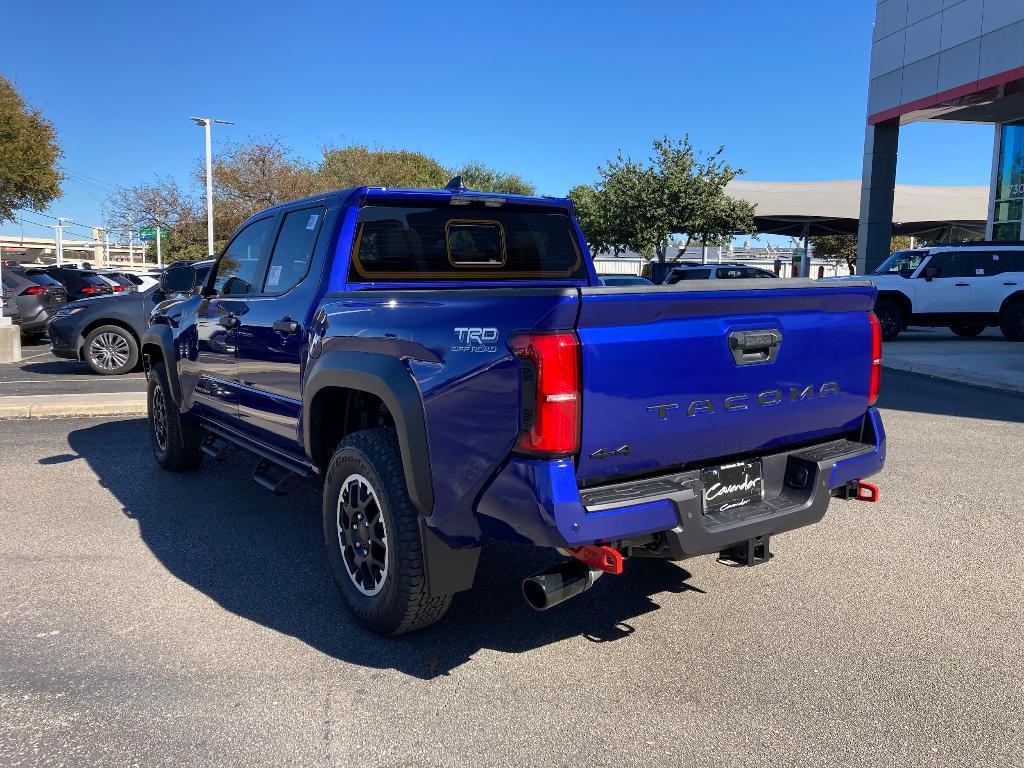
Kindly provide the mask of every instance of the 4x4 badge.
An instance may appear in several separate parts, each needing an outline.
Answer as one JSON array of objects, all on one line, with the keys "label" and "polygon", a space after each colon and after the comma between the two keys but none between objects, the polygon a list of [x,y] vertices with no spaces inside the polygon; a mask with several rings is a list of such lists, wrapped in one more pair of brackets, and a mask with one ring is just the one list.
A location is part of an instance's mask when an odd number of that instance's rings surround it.
[{"label": "4x4 badge", "polygon": [[590,458],[597,459],[609,458],[619,456],[627,456],[632,454],[632,448],[630,444],[626,444],[615,450],[604,448],[599,449],[590,454]]}]

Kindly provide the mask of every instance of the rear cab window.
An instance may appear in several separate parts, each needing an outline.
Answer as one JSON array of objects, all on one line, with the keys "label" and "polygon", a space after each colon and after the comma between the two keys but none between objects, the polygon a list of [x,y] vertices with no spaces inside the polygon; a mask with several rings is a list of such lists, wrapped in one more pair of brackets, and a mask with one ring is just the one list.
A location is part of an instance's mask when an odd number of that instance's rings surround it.
[{"label": "rear cab window", "polygon": [[567,211],[537,206],[466,207],[450,205],[390,205],[370,204],[359,209],[348,279],[352,283],[412,279],[443,281],[560,279],[565,280],[587,280],[588,273]]}]

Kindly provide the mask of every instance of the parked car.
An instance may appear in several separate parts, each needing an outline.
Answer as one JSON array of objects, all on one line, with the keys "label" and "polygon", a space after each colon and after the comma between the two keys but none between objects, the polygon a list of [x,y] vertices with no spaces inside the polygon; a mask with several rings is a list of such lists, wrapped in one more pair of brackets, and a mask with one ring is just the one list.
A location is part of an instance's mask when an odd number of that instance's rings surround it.
[{"label": "parked car", "polygon": [[1006,339],[1024,342],[1024,242],[974,242],[959,244],[950,244],[895,252],[868,277],[879,289],[875,312],[882,326],[885,340],[893,340],[908,326],[947,326],[957,335],[970,337],[979,335],[986,327],[999,327]]},{"label": "parked car", "polygon": [[683,264],[671,269],[662,284],[670,285],[685,280],[724,279],[777,278],[778,276],[768,270],[741,264],[711,264],[705,265]]},{"label": "parked car", "polygon": [[[157,286],[146,291],[78,300],[60,309],[54,314],[47,327],[52,353],[57,357],[84,361],[94,373],[104,375],[115,375],[127,373],[135,369],[139,362],[140,339],[147,329],[150,312],[169,296]],[[201,262],[191,265],[201,275],[207,274],[213,262]]]},{"label": "parked car", "polygon": [[53,312],[59,307],[67,303],[66,291],[61,284],[39,269],[28,267],[8,267],[3,270],[3,281],[10,286],[15,295],[15,300],[22,319],[21,327],[23,335],[29,338],[38,338],[45,333],[46,324]]},{"label": "parked car", "polygon": [[826,284],[808,279],[688,281],[671,290],[650,286],[601,287],[568,200],[471,192],[454,180],[446,190],[349,189],[292,202],[255,214],[236,231],[206,281],[191,268],[168,270],[161,284],[187,298],[159,304],[142,339],[151,441],[156,462],[169,472],[195,469],[203,459],[239,446],[255,455],[254,481],[283,493],[295,476],[321,480],[324,541],[333,578],[352,616],[387,636],[429,625],[445,614],[454,593],[472,588],[481,539],[487,536],[559,550],[569,558],[523,581],[523,595],[534,608],[546,609],[587,590],[602,573],[621,573],[629,556],[680,559],[711,553],[746,566],[768,561],[770,536],[816,522],[825,514],[831,494],[874,500],[877,490],[862,480],[882,470],[886,442],[877,408],[881,343],[870,282]]},{"label": "parked car", "polygon": [[71,267],[63,267],[49,266],[41,269],[48,275],[61,283],[66,290],[68,301],[73,302],[81,299],[114,294],[112,286],[95,272]]},{"label": "parked car", "polygon": [[159,272],[153,273],[142,273],[126,271],[118,273],[134,285],[137,291],[144,291],[157,285],[159,281]]},{"label": "parked car", "polygon": [[114,293],[136,292],[137,288],[135,283],[127,278],[123,273],[106,270],[96,272],[99,276],[111,285]]},{"label": "parked car", "polygon": [[7,278],[5,275],[2,282],[0,282],[0,308],[2,308],[2,316],[10,319],[12,324],[21,326],[22,318],[16,301],[14,289],[8,287]]},{"label": "parked car", "polygon": [[638,276],[622,275],[600,275],[599,280],[602,285],[609,286],[626,286],[649,285],[654,285],[651,281],[646,278]]}]

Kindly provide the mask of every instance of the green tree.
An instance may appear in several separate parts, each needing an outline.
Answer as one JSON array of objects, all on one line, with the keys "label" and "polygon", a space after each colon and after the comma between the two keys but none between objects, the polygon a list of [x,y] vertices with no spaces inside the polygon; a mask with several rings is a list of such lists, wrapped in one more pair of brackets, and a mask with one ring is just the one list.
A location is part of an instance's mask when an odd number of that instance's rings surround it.
[{"label": "green tree", "polygon": [[482,191],[509,194],[532,195],[536,193],[536,188],[531,184],[515,174],[500,172],[490,168],[479,162],[473,161],[460,167],[445,172],[450,177],[461,176],[464,184],[467,188]]},{"label": "green tree", "polygon": [[679,140],[666,137],[653,141],[653,155],[645,162],[637,162],[619,152],[616,157],[598,168],[600,179],[593,187],[585,185],[574,188],[570,193],[576,207],[585,236],[596,252],[629,249],[664,262],[668,245],[674,236],[685,236],[684,249],[694,237],[706,245],[721,242],[737,232],[753,232],[753,206],[725,195],[725,185],[743,171],[732,168],[722,158],[724,147],[707,156],[699,157],[686,136]]},{"label": "green tree", "polygon": [[364,145],[351,145],[339,148],[329,146],[324,148],[321,162],[317,170],[319,186],[325,190],[359,186],[372,186],[406,188],[439,188],[444,186],[452,175],[436,160],[422,153],[408,150],[371,149]]},{"label": "green tree", "polygon": [[53,126],[35,109],[28,106],[8,80],[0,75],[0,222],[13,219],[14,211],[21,209],[42,210],[61,195],[61,182],[64,178],[58,169],[57,163],[62,156]]}]

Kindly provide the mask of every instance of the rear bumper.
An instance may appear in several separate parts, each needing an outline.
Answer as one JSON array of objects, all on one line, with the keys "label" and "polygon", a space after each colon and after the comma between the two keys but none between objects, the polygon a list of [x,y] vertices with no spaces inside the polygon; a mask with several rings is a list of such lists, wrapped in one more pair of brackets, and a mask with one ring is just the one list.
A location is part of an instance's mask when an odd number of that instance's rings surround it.
[{"label": "rear bumper", "polygon": [[665,533],[672,557],[679,559],[719,551],[742,541],[792,530],[819,521],[827,510],[832,490],[880,472],[885,460],[885,434],[878,411],[872,408],[866,414],[861,441],[840,440],[762,456],[765,498],[761,503],[726,513],[704,515],[699,469],[579,490],[572,460],[544,461],[517,459],[510,462],[483,494],[476,508],[482,528],[488,535],[543,546],[560,547],[627,539],[654,533]]}]

